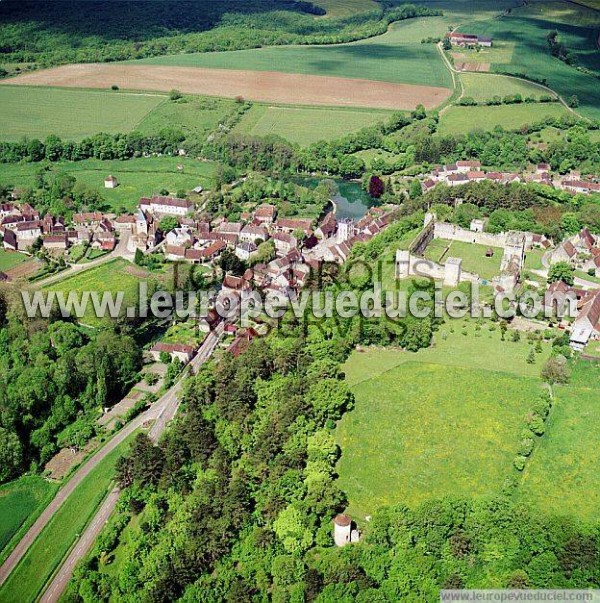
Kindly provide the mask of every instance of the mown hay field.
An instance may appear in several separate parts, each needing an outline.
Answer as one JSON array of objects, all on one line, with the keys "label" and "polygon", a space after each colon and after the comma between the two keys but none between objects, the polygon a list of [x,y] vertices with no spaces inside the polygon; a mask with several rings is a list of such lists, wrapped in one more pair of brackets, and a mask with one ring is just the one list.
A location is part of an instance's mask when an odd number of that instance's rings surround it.
[{"label": "mown hay field", "polygon": [[165,96],[154,94],[124,93],[113,91],[102,91],[6,86],[0,86],[0,105],[2,109],[2,118],[0,122],[0,139],[10,141],[16,141],[24,137],[43,139],[52,133],[64,139],[77,140],[101,132],[111,133],[128,132],[134,129],[149,113],[165,100]]}]

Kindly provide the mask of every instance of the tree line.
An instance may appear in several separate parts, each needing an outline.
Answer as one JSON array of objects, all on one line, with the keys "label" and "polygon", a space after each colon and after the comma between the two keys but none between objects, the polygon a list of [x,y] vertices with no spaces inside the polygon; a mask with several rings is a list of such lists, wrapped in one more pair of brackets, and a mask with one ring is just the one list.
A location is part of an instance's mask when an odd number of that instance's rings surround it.
[{"label": "tree line", "polygon": [[439,11],[407,4],[400,6],[391,3],[345,17],[314,19],[326,12],[320,7],[308,1],[284,0],[183,1],[176,4],[165,0],[146,0],[130,6],[99,0],[87,1],[84,5],[71,6],[27,0],[10,7],[0,6],[0,44],[5,63],[27,63],[45,67],[58,64],[84,62],[110,62],[173,54],[235,50],[287,44],[334,44],[353,41],[385,33],[390,22],[422,16],[439,15]]}]

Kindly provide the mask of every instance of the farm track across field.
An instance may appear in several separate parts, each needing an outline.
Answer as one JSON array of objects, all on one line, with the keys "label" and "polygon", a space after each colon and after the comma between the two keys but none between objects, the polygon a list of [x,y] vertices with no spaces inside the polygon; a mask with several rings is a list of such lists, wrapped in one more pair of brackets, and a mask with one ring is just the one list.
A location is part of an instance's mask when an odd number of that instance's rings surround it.
[{"label": "farm track across field", "polygon": [[366,107],[386,109],[412,109],[420,103],[427,108],[436,107],[449,97],[452,90],[440,87],[402,84],[348,78],[267,72],[120,64],[78,64],[58,67],[26,74],[3,81],[9,85],[31,85],[106,89],[116,85],[123,89],[168,91],[175,88],[185,93],[235,98],[239,96],[251,100],[269,102],[308,105]]}]

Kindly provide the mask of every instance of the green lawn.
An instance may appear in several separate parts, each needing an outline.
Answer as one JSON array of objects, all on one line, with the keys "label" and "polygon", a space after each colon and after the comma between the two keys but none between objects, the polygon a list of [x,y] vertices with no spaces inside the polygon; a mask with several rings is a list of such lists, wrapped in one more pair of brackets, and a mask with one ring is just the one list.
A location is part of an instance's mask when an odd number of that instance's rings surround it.
[{"label": "green lawn", "polygon": [[34,518],[56,490],[56,486],[47,481],[39,476],[34,475],[22,477],[0,487],[0,516],[2,520],[0,527],[0,558],[3,558],[5,549],[15,534],[23,532],[32,522]]},{"label": "green lawn", "polygon": [[125,453],[133,436],[132,436],[113,451],[88,475],[59,509],[30,548],[19,564],[0,589],[0,601],[31,601],[35,600],[53,572],[72,546],[77,537],[84,529],[108,491],[113,478],[115,461]]},{"label": "green lawn", "polygon": [[532,249],[526,253],[525,263],[524,266],[526,270],[543,270],[542,258],[544,254],[544,250],[538,249]]},{"label": "green lawn", "polygon": [[185,95],[182,99],[175,101],[167,101],[159,105],[142,120],[136,129],[144,134],[151,135],[165,128],[172,128],[182,131],[187,138],[196,137],[203,140],[223,122],[228,113],[235,109],[235,101],[226,99]]},{"label": "green lawn", "polygon": [[578,65],[600,73],[600,54],[597,49],[598,30],[600,26],[600,13],[572,3],[558,2],[535,2],[512,10],[510,14],[498,19],[461,24],[460,31],[492,36],[499,45],[511,46],[510,59],[492,60],[491,66],[493,71],[505,71],[513,73],[525,73],[530,77],[546,79],[550,87],[566,98],[577,94],[581,104],[578,110],[587,117],[596,118],[600,115],[600,87],[596,78],[567,65],[550,54],[546,37],[550,31],[557,30],[561,41],[578,56]]},{"label": "green lawn", "polygon": [[318,141],[338,138],[367,126],[383,121],[389,116],[389,112],[373,110],[359,110],[277,106],[271,106],[255,104],[236,127],[235,131],[258,136],[277,135],[293,143],[305,146]]},{"label": "green lawn", "polygon": [[596,445],[600,437],[600,365],[582,361],[576,368],[571,385],[556,387],[555,404],[551,413],[547,430],[526,468],[518,491],[522,500],[548,513],[573,516],[583,520],[594,521],[600,512],[600,489],[596,486],[600,469],[600,451]]},{"label": "green lawn", "polygon": [[3,249],[0,249],[0,271],[5,271],[10,269],[30,259],[29,257],[23,254],[16,252],[7,251]]},{"label": "green lawn", "polygon": [[[333,76],[445,87],[452,88],[452,79],[434,44],[421,44],[420,40],[425,36],[431,35],[432,17],[407,20],[393,25],[387,33],[373,38],[347,44],[318,46],[284,46],[236,51],[188,54],[147,58],[136,62],[144,64],[267,71]],[[442,28],[442,21],[435,23],[438,29]]]},{"label": "green lawn", "polygon": [[[51,171],[67,173],[94,189],[98,190],[105,201],[107,211],[133,210],[138,204],[140,197],[156,194],[163,188],[174,194],[180,190],[189,191],[199,185],[208,188],[213,186],[217,165],[210,161],[202,162],[191,158],[171,157],[159,157],[139,158],[121,161],[117,160],[107,161],[92,159],[76,162],[62,162],[50,164]],[[19,187],[35,187],[36,176],[40,171],[41,165],[33,163],[4,164],[0,172],[0,184]],[[110,174],[118,178],[119,186],[114,189],[104,189],[104,178]],[[183,170],[178,170],[176,166],[183,166]]]},{"label": "green lawn", "polygon": [[504,97],[510,95],[521,94],[523,98],[530,96],[537,98],[543,95],[553,95],[541,86],[534,83],[506,76],[481,73],[461,73],[459,76],[463,86],[464,92],[464,96],[473,98],[478,101],[484,101],[492,98],[496,96]]},{"label": "green lawn", "polygon": [[442,135],[466,133],[473,130],[492,130],[497,126],[501,126],[507,130],[517,129],[524,125],[532,124],[540,121],[547,117],[560,117],[569,113],[565,107],[557,103],[549,104],[539,104],[528,104],[493,106],[462,107],[458,106],[452,107],[441,116],[438,131]]},{"label": "green lawn", "polygon": [[14,141],[26,136],[44,139],[49,134],[56,134],[65,139],[76,140],[101,132],[111,133],[128,132],[134,129],[146,115],[164,101],[165,96],[154,94],[135,94],[107,91],[96,91],[15,86],[0,86],[0,106],[2,106],[2,119],[0,123],[0,139]]},{"label": "green lawn", "polygon": [[[450,257],[463,258],[462,269],[465,271],[477,274],[484,279],[491,280],[500,274],[500,267],[503,254],[502,250],[498,248],[493,248],[494,254],[491,258],[486,257],[487,247],[483,245],[473,244],[456,241],[447,241],[440,239],[434,239],[427,248],[424,256],[431,260],[443,264]],[[443,259],[439,261],[448,245],[450,247],[448,252],[443,255]]]},{"label": "green lawn", "polygon": [[[98,292],[101,299],[103,292],[110,292],[116,300],[117,292],[123,292],[123,301],[121,312],[125,312],[126,307],[137,305],[139,284],[142,280],[149,280],[148,289],[152,291],[152,285],[157,282],[158,278],[123,259],[115,259],[102,265],[68,277],[57,283],[50,285],[45,291],[63,292],[66,297],[71,291],[81,295],[85,292]],[[111,320],[107,311],[105,318],[98,318],[95,314],[91,299],[80,322],[92,326],[99,326]]]},{"label": "green lawn", "polygon": [[356,397],[356,407],[341,420],[335,433],[342,450],[339,466],[340,484],[349,496],[351,513],[361,517],[384,504],[404,502],[414,506],[426,499],[447,496],[489,496],[499,493],[504,481],[511,473],[513,460],[524,418],[541,386],[539,371],[551,351],[546,343],[532,366],[525,361],[531,345],[523,337],[520,342],[502,341],[499,329],[490,331],[488,322],[477,331],[473,320],[447,321],[436,335],[433,346],[415,354],[392,349],[373,349],[353,353],[343,367],[348,382]]}]

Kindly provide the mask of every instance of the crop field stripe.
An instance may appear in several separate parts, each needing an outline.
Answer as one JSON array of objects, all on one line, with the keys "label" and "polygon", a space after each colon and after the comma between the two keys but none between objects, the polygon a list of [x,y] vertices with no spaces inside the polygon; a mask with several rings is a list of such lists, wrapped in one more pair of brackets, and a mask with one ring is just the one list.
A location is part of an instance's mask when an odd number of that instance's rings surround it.
[{"label": "crop field stripe", "polygon": [[[131,89],[152,89],[168,91],[174,88],[192,94],[201,94],[211,96],[240,97],[266,102],[324,106],[351,107],[368,107],[384,109],[413,109],[419,103],[430,109],[439,105],[449,97],[452,91],[448,88],[357,79],[273,72],[263,72],[122,64],[80,64],[64,66],[30,73],[3,81],[5,86],[25,85],[104,88],[114,84]],[[447,73],[446,68],[441,66],[442,70]]]}]

